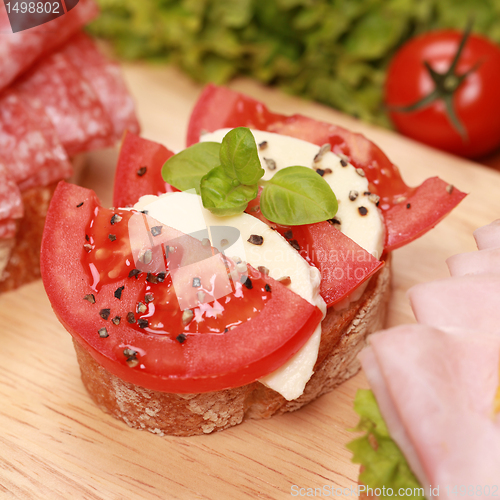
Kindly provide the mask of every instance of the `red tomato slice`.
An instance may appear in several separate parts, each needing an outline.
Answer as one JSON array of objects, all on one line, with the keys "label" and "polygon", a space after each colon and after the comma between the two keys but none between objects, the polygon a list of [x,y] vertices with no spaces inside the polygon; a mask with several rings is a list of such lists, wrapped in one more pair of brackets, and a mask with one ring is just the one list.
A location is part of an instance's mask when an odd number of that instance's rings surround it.
[{"label": "red tomato slice", "polygon": [[166,184],[161,177],[161,170],[163,165],[174,153],[158,143],[144,139],[130,132],[126,132],[122,143],[116,171],[114,191],[114,206],[119,207],[133,206],[141,196],[152,194],[157,195],[166,191]]},{"label": "red tomato slice", "polygon": [[[130,260],[130,249],[121,239],[126,230],[120,224],[128,222],[125,211],[118,212],[122,220],[111,222],[113,211],[102,210],[93,191],[61,182],[55,193],[47,216],[41,254],[41,270],[47,294],[59,319],[77,341],[84,346],[101,365],[124,380],[154,390],[179,393],[208,392],[250,383],[278,368],[302,347],[321,320],[322,315],[318,308],[310,304],[281,284],[249,268],[248,275],[253,286],[244,286],[234,281],[237,292],[218,300],[225,310],[211,324],[211,332],[203,331],[194,320],[185,328],[167,276],[162,276],[163,283],[150,279],[160,273],[125,274],[121,277],[113,275],[97,287],[87,265],[98,260],[98,250],[104,250],[103,259],[107,260],[106,249],[117,243],[118,252]],[[171,314],[171,331],[164,325],[154,324],[155,301],[147,302],[147,292],[159,298],[171,297],[171,302],[157,301],[158,308],[165,307],[164,318]],[[187,259],[195,264],[193,256],[200,242],[185,235],[175,250],[181,252],[180,263]],[[130,324],[127,318],[131,312],[135,322]],[[129,262],[128,269],[136,269],[136,263]],[[179,233],[166,234],[167,240]],[[149,318],[148,325],[138,323]],[[164,226],[164,232],[175,231]],[[137,306],[140,301],[144,305],[142,310]],[[161,326],[166,331],[159,333]],[[184,338],[176,338],[182,333]]]},{"label": "red tomato slice", "polygon": [[[194,108],[188,128],[187,146],[197,143],[202,132],[211,132],[221,128],[244,126],[296,137],[320,145],[330,143],[334,152],[345,156],[357,168],[363,169],[370,184],[370,191],[379,195],[381,199],[379,207],[383,212],[386,224],[386,235],[385,250],[390,251],[409,243],[433,227],[455,206],[464,198],[466,194],[456,189],[446,189],[447,183],[439,180],[426,182],[417,188],[408,187],[402,179],[398,169],[377,146],[360,134],[350,132],[342,127],[322,122],[300,115],[287,116],[270,112],[264,104],[249,97],[226,88],[210,84],[206,87]],[[405,211],[400,207],[408,204],[414,209]]]},{"label": "red tomato slice", "polygon": [[327,221],[309,225],[287,226],[272,223],[263,216],[259,208],[259,198],[251,201],[247,208],[247,212],[274,228],[297,249],[303,258],[319,269],[321,276],[320,294],[328,307],[338,302],[351,293],[384,266],[384,261],[378,260],[335,227]]}]

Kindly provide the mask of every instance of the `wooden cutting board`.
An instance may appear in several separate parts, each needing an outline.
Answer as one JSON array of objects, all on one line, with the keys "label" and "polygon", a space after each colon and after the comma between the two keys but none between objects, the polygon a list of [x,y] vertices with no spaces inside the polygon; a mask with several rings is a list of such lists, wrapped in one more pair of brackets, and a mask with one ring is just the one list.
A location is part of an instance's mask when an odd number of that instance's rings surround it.
[{"label": "wooden cutting board", "polygon": [[[70,337],[54,316],[41,281],[0,296],[0,330],[2,366],[0,372],[0,497],[43,500],[71,499],[279,499],[315,488],[331,493],[333,488],[349,488],[357,483],[358,466],[350,463],[350,454],[343,445],[354,437],[349,431],[358,421],[351,404],[357,388],[367,386],[364,376],[359,374],[336,390],[298,412],[263,421],[252,421],[215,435],[186,438],[161,437],[131,429],[97,409],[87,395],[81,383]],[[475,250],[471,231],[500,216],[500,173],[436,151],[385,130],[374,128],[319,105],[297,99],[242,79],[234,82],[232,87],[264,101],[273,110],[289,114],[299,112],[361,132],[378,144],[401,169],[408,183],[415,185],[430,176],[438,175],[470,194],[445,221],[419,240],[394,253],[394,289],[388,319],[388,326],[414,321],[405,293],[415,283],[447,276],[445,259],[455,253]],[[190,111],[201,89],[174,69],[133,65],[124,68],[131,90],[135,96],[144,136],[164,143],[173,149],[182,149]],[[92,153],[84,184],[95,189],[105,204],[110,204],[116,151]]]}]

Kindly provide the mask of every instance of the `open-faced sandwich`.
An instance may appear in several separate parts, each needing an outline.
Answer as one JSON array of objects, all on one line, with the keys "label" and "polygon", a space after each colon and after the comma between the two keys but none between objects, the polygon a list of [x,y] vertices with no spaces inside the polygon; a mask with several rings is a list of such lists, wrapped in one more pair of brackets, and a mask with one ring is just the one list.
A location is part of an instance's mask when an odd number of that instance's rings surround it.
[{"label": "open-faced sandwich", "polygon": [[42,274],[47,293],[57,316],[72,335],[86,388],[99,406],[134,427],[161,434],[192,435],[222,430],[250,418],[263,418],[300,408],[350,377],[360,368],[356,358],[368,334],[382,327],[390,291],[390,251],[409,242],[437,224],[465,195],[436,177],[413,189],[406,186],[394,166],[373,143],[344,129],[298,115],[288,117],[272,113],[261,103],[228,89],[208,85],[194,109],[188,132],[188,148],[175,156],[161,145],[127,133],[122,144],[115,181],[113,209],[104,209],[91,191],[65,184],[59,186],[49,209],[42,247]]},{"label": "open-faced sandwich", "polygon": [[419,325],[407,325],[371,335],[368,346],[359,356],[372,390],[358,392],[354,407],[361,417],[359,428],[367,433],[351,443],[349,447],[354,453],[354,462],[363,464],[360,479],[362,493],[385,498],[397,496],[454,498],[460,496],[499,496],[500,482],[500,317],[498,306],[500,295],[500,221],[478,229],[474,234],[480,251],[456,255],[447,260],[451,278],[417,285],[410,290],[409,297]]},{"label": "open-faced sandwich", "polygon": [[97,8],[93,0],[82,0],[66,14],[45,24],[17,33],[12,33],[5,8],[0,5],[0,292],[8,290],[39,277],[39,251],[45,217],[50,199],[58,181],[71,177],[75,158],[81,158],[80,153],[115,145],[121,138],[125,130],[138,132],[139,128],[132,99],[121,76],[119,66],[102,55],[90,38],[81,31],[83,26],[97,15]]}]

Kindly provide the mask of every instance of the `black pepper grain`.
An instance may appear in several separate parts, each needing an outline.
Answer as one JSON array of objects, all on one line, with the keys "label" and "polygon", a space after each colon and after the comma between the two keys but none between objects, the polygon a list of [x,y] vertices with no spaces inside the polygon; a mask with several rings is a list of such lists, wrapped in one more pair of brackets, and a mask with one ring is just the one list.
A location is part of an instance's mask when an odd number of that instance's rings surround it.
[{"label": "black pepper grain", "polygon": [[243,275],[240,280],[243,285],[248,289],[252,289],[253,288],[253,284],[251,280],[248,276],[244,275]]},{"label": "black pepper grain", "polygon": [[122,295],[122,293],[125,287],[123,286],[122,286],[115,290],[114,294],[115,298],[120,299],[121,299]]},{"label": "black pepper grain", "polygon": [[149,323],[147,319],[139,318],[141,319],[138,319],[137,323],[140,328],[147,328],[149,325]]},{"label": "black pepper grain", "polygon": [[155,226],[151,228],[151,234],[155,237],[161,234],[163,226]]},{"label": "black pepper grain", "polygon": [[110,315],[110,309],[108,308],[104,309],[101,309],[99,313],[100,317],[105,320],[109,320],[108,319]]},{"label": "black pepper grain", "polygon": [[140,269],[135,268],[130,271],[128,275],[129,278],[136,277],[134,278],[138,279],[138,275],[142,272]]},{"label": "black pepper grain", "polygon": [[259,246],[263,244],[264,240],[262,236],[252,234],[248,239],[247,241],[252,244],[254,245],[258,245]]},{"label": "black pepper grain", "polygon": [[83,299],[88,301],[89,303],[93,304],[97,301],[95,301],[95,296],[92,294],[86,294]]},{"label": "black pepper grain", "polygon": [[104,338],[110,337],[109,336],[109,335],[106,328],[102,328],[98,330],[99,337]]}]

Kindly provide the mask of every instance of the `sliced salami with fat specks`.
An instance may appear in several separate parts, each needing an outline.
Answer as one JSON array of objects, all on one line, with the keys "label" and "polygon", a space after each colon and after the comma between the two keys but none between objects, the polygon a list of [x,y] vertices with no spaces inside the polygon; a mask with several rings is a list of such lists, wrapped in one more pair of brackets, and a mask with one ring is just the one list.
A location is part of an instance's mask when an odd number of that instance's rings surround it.
[{"label": "sliced salami with fat specks", "polygon": [[5,7],[0,9],[0,90],[6,87],[13,82],[15,78],[25,71],[38,60],[42,55],[46,54],[60,46],[69,38],[98,14],[98,8],[93,0],[80,0],[77,6],[66,14],[54,20],[40,26],[13,34],[11,30]]},{"label": "sliced salami with fat specks", "polygon": [[[5,165],[0,161],[0,222],[3,223],[10,219],[22,217],[23,213],[23,205],[20,191],[14,180],[10,176]],[[0,231],[0,238],[2,238],[2,231]]]},{"label": "sliced salami with fat specks", "polygon": [[[32,183],[32,179],[36,176],[38,180],[36,185],[45,185],[71,175],[72,168],[65,151],[59,141],[51,122],[42,109],[37,107],[31,107],[16,93],[10,91],[4,92],[0,100],[0,158],[8,169],[11,179],[20,185],[21,190]],[[43,176],[39,174],[46,172]]]},{"label": "sliced salami with fat specks", "polygon": [[114,143],[113,126],[96,93],[88,82],[70,61],[68,56],[61,53],[56,53],[44,59],[17,83],[15,87],[25,100],[35,107],[43,106],[55,128],[62,144],[70,156],[99,147],[110,146]]},{"label": "sliced salami with fat specks", "polygon": [[75,35],[62,51],[79,70],[83,76],[90,83],[111,120],[113,127],[114,138],[119,141],[126,130],[135,134],[139,134],[139,125],[135,112],[134,102],[125,84],[119,65],[102,55],[91,38],[83,33]]},{"label": "sliced salami with fat specks", "polygon": [[[0,222],[0,245],[2,242],[2,240],[13,238],[16,234],[17,228],[15,219],[7,219]],[[1,206],[1,200],[0,203]]]}]

